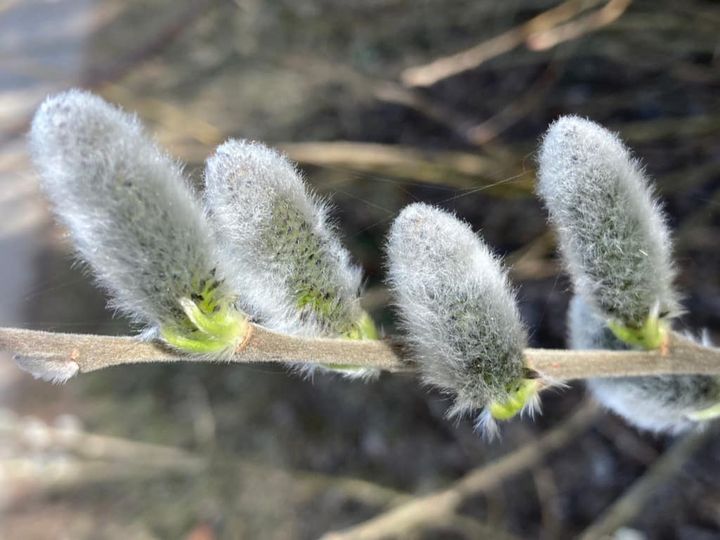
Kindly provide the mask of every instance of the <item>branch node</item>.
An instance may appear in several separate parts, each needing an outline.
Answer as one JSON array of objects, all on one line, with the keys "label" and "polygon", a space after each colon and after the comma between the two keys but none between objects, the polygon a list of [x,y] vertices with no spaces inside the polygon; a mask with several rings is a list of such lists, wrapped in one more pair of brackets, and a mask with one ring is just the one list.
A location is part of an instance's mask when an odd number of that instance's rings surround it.
[{"label": "branch node", "polygon": [[246,349],[248,345],[253,334],[253,325],[249,323],[248,319],[246,317],[244,321],[243,337],[242,341],[238,344],[235,350],[235,354],[240,353]]}]

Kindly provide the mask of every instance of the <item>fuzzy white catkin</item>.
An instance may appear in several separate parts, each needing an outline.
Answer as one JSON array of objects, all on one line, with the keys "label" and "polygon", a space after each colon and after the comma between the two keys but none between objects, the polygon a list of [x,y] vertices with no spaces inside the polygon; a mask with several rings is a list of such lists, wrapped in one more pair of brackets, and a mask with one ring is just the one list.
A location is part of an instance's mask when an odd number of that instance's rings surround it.
[{"label": "fuzzy white catkin", "polygon": [[[362,271],[353,264],[328,217],[326,205],[310,192],[293,164],[280,153],[260,143],[240,140],[229,140],[219,147],[207,163],[205,177],[205,203],[220,246],[229,266],[234,270],[231,278],[234,288],[240,292],[249,312],[262,324],[273,330],[289,334],[311,337],[332,337],[347,336],[356,331],[364,315],[359,304]],[[344,371],[349,376],[368,377],[377,371],[360,369]],[[301,370],[310,375],[317,366],[311,365]]]},{"label": "fuzzy white catkin", "polygon": [[418,364],[424,381],[455,397],[450,416],[485,408],[478,421],[479,426],[493,428],[483,423],[492,422],[487,413],[487,406],[494,401],[506,401],[513,386],[524,377],[523,352],[527,339],[507,278],[498,261],[470,227],[450,214],[432,206],[419,203],[406,207],[392,225],[387,246],[389,281],[406,339]]},{"label": "fuzzy white catkin", "polygon": [[[329,223],[325,206],[309,193],[294,166],[278,152],[259,143],[236,140],[230,140],[219,147],[207,163],[205,200],[218,240],[234,271],[231,278],[235,288],[240,291],[250,310],[268,327],[284,333],[309,336],[335,336],[347,332],[361,315],[358,299],[361,277],[360,269],[351,264],[348,252],[342,247],[336,233]],[[298,295],[306,295],[308,302],[304,308],[298,308]],[[312,309],[314,300],[322,304],[322,309]]]},{"label": "fuzzy white catkin", "polygon": [[[720,403],[720,378],[702,375],[665,375],[659,376],[591,379],[587,381],[588,388],[602,404],[639,428],[655,432],[678,433],[701,424],[690,417],[695,413]],[[629,347],[615,337],[600,315],[594,311],[581,296],[576,295],[571,302],[568,321],[570,347],[577,350],[588,349],[625,350]]]},{"label": "fuzzy white catkin", "polygon": [[150,333],[159,326],[182,326],[186,320],[179,301],[214,285],[213,293],[217,298],[232,297],[219,267],[212,233],[178,165],[154,144],[135,117],[88,92],[73,90],[47,98],[35,115],[29,137],[32,158],[40,173],[42,186],[53,203],[57,215],[69,230],[80,257],[91,267],[96,278],[111,294],[113,306],[148,328]]},{"label": "fuzzy white catkin", "polygon": [[674,271],[671,259],[671,244],[664,216],[655,199],[641,168],[617,136],[595,123],[575,116],[565,116],[553,123],[544,136],[539,157],[538,192],[548,208],[551,221],[558,230],[560,247],[574,284],[575,291],[608,317],[631,327],[640,327],[656,308],[661,317],[676,314],[678,305],[673,286]]}]

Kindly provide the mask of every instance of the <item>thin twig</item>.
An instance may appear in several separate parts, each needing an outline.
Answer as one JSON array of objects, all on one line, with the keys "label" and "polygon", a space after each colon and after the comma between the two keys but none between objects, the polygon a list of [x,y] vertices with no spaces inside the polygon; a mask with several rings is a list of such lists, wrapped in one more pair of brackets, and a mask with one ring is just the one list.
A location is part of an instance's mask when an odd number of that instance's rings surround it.
[{"label": "thin twig", "polygon": [[[38,421],[30,425],[20,420],[0,422],[0,440],[8,439],[34,449],[63,450],[88,461],[110,461],[141,462],[145,465],[152,466],[159,463],[174,464],[178,467],[201,468],[202,462],[201,458],[176,447],[156,444],[91,433],[78,429],[64,429],[49,425]],[[39,438],[41,442],[32,441]]]},{"label": "thin twig", "polygon": [[521,45],[534,35],[545,32],[570,19],[585,10],[599,3],[599,0],[567,0],[561,4],[536,16],[528,21],[501,34],[464,51],[448,56],[437,59],[425,65],[405,69],[401,75],[401,79],[408,87],[429,86],[439,81],[472,69],[489,60],[507,52]]},{"label": "thin twig", "polygon": [[558,511],[557,504],[559,498],[558,487],[552,469],[542,465],[535,468],[531,471],[540,508],[541,524],[541,539],[553,539],[563,537],[563,525]]},{"label": "thin twig", "polygon": [[530,85],[520,96],[512,100],[492,116],[466,130],[467,136],[478,146],[482,147],[491,142],[510,127],[518,123],[534,110],[546,99],[548,93],[563,71],[563,65],[552,61],[541,77]]},{"label": "thin twig", "polygon": [[494,540],[519,540],[519,538],[504,530],[500,529],[493,524],[487,522],[483,522],[467,517],[460,515],[454,514],[446,516],[443,522],[436,522],[432,524],[432,528],[441,531],[451,531],[456,533],[462,538],[480,539],[491,538]]},{"label": "thin twig", "polygon": [[54,493],[85,486],[126,481],[151,480],[167,476],[197,474],[200,470],[193,464],[181,462],[160,463],[149,465],[137,460],[130,464],[92,460],[88,461],[68,460],[58,460],[40,464],[30,458],[18,457],[7,459],[0,459],[0,472],[3,476],[4,487],[10,492],[17,491],[16,497],[21,499],[32,495]]},{"label": "thin twig", "polygon": [[660,487],[679,471],[689,458],[707,439],[710,431],[702,431],[690,434],[674,444],[642,477],[633,484],[629,490],[613,504],[589,527],[580,536],[581,540],[598,540],[611,537],[612,533],[633,519],[643,508]]},{"label": "thin twig", "polygon": [[625,12],[632,2],[632,0],[610,0],[603,8],[579,19],[539,34],[530,37],[527,44],[529,49],[537,51],[549,49],[563,42],[575,39],[579,37],[608,25],[620,18]]},{"label": "thin twig", "polygon": [[592,424],[592,420],[598,409],[590,404],[586,404],[558,427],[548,432],[534,441],[521,447],[495,462],[474,470],[446,489],[432,494],[420,497],[349,529],[325,535],[324,540],[367,540],[385,538],[399,538],[409,535],[413,532],[445,521],[449,515],[454,515],[463,501],[470,497],[497,487],[504,481],[543,461],[548,454],[563,447]]},{"label": "thin twig", "polygon": [[660,454],[658,450],[641,436],[637,429],[623,421],[617,416],[611,415],[607,417],[607,421],[598,423],[595,430],[609,443],[615,447],[624,457],[648,467],[657,461]]},{"label": "thin twig", "polygon": [[[424,149],[409,146],[345,141],[318,142],[285,143],[281,142],[274,145],[292,160],[304,166],[318,167],[345,172],[353,171],[367,175],[401,179],[407,183],[421,185],[426,184],[470,191],[481,191],[497,197],[524,197],[533,194],[534,169],[516,164],[517,160],[504,160],[497,156],[486,153]],[[173,115],[177,114],[176,125],[182,123],[193,128],[182,136],[166,142],[173,152],[187,162],[201,163],[208,157],[208,144],[193,134],[197,131],[203,132],[204,123],[210,132],[210,124],[195,121],[197,119],[173,105]],[[141,112],[143,117],[147,116],[144,108]]]},{"label": "thin twig", "polygon": [[[5,410],[0,410],[7,417],[0,422],[0,446],[16,451],[19,455],[0,458],[0,472],[4,479],[32,484],[31,493],[54,491],[110,481],[150,478],[147,471],[151,470],[159,475],[179,473],[194,474],[235,474],[245,479],[252,475],[280,483],[300,484],[313,495],[333,490],[366,505],[385,507],[404,503],[413,498],[407,493],[360,478],[324,474],[313,471],[287,470],[265,462],[255,461],[244,456],[194,453],[178,447],[103,435],[72,428],[63,428],[47,424],[37,419],[29,422]],[[27,484],[23,494],[28,494]]]},{"label": "thin twig", "polygon": [[[241,363],[263,362],[337,364],[361,367],[372,367],[392,372],[413,371],[413,365],[409,355],[400,344],[390,339],[376,340],[314,339],[290,336],[270,331],[258,325],[248,323],[246,337],[232,356],[225,358],[186,356],[163,347],[159,344],[143,342],[131,337],[121,337],[58,333],[0,327],[0,351],[11,352],[21,367],[35,374],[51,373],[64,373],[70,376],[78,372],[85,373],[117,365],[138,363],[211,362],[223,361]],[[524,351],[528,368],[552,379],[567,380],[601,377],[613,377],[670,374],[720,374],[720,349],[703,347],[676,333],[672,333],[666,346],[657,351],[576,351],[528,348]]]},{"label": "thin twig", "polygon": [[284,61],[286,66],[298,70],[316,79],[323,79],[327,81],[339,81],[351,88],[354,93],[369,96],[381,102],[405,107],[446,128],[471,146],[484,146],[484,134],[476,139],[473,129],[482,123],[468,116],[467,112],[461,112],[415,88],[411,88],[395,81],[379,78],[356,70],[346,64],[329,62],[316,57],[312,58],[304,55],[286,57]]}]

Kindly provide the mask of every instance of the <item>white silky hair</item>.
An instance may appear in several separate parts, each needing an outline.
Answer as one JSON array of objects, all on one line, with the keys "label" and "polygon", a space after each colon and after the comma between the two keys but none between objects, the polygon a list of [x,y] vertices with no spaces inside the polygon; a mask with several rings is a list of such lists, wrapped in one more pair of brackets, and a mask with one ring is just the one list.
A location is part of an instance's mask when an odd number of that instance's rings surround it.
[{"label": "white silky hair", "polygon": [[66,382],[77,374],[80,368],[78,363],[70,359],[64,360],[60,360],[56,358],[48,358],[41,356],[31,356],[15,355],[13,358],[19,368],[31,374],[34,378],[55,384],[61,384]]},{"label": "white silky hair", "polygon": [[539,155],[538,192],[548,208],[551,222],[557,228],[560,249],[574,284],[575,291],[601,312],[627,325],[639,327],[655,308],[663,316],[672,316],[678,312],[678,302],[673,286],[675,273],[671,259],[671,241],[664,215],[640,166],[617,136],[594,122],[575,116],[564,116],[553,123],[543,138]]},{"label": "white silky hair", "polygon": [[[600,403],[639,428],[653,432],[676,434],[704,424],[691,419],[694,413],[720,403],[720,378],[706,375],[663,375],[640,377],[600,378],[587,380],[587,386]],[[626,350],[630,348],[615,337],[607,327],[604,318],[579,295],[575,295],[570,305],[568,322],[570,348],[577,350],[587,349]]]},{"label": "white silky hair", "polygon": [[[284,155],[258,142],[231,139],[221,145],[207,161],[205,175],[205,205],[227,265],[233,268],[231,279],[234,288],[240,292],[249,312],[255,316],[260,324],[278,332],[307,337],[338,337],[350,331],[360,320],[362,313],[359,302],[362,273],[341,243],[338,232],[329,217],[327,205],[311,192],[296,168]],[[379,372],[373,369],[348,369],[341,372],[351,378],[370,378]],[[319,366],[313,364],[298,364],[294,368],[310,377]],[[308,295],[309,302],[302,306],[302,295]]]},{"label": "white silky hair", "polygon": [[90,266],[97,281],[110,293],[112,306],[147,327],[145,335],[156,335],[158,326],[178,323],[185,318],[178,301],[196,291],[201,280],[219,280],[217,294],[233,298],[223,279],[212,233],[204,218],[202,209],[179,166],[150,139],[137,119],[89,92],[71,90],[46,99],[35,115],[29,137],[32,158],[40,173],[41,185],[53,204],[55,213],[68,229],[80,258]]},{"label": "white silky hair", "polygon": [[[498,260],[468,225],[449,213],[429,205],[417,203],[406,207],[392,224],[387,245],[388,280],[406,341],[419,368],[424,382],[437,387],[455,399],[449,416],[461,415],[485,408],[493,401],[505,401],[509,396],[509,388],[523,378],[524,370],[523,352],[528,339],[508,279]],[[477,419],[476,426],[491,433],[497,429],[487,409]]]}]

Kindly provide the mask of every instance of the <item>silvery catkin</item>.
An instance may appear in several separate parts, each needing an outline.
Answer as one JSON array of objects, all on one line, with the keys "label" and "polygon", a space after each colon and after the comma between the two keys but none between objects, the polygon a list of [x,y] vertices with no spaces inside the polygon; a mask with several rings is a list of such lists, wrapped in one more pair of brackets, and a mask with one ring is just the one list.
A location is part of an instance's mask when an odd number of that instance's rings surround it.
[{"label": "silvery catkin", "polygon": [[[376,337],[373,323],[360,307],[361,270],[353,264],[328,218],[327,207],[310,192],[293,164],[278,152],[259,143],[239,140],[229,140],[218,148],[215,154],[207,161],[205,177],[205,203],[219,243],[228,263],[234,270],[231,279],[234,287],[239,291],[251,314],[262,324],[273,330],[289,334],[311,337],[341,337],[356,339]],[[349,376],[368,376],[377,370],[346,368],[340,371]],[[309,374],[319,366],[309,365],[305,370]]]},{"label": "silvery catkin", "polygon": [[46,99],[35,115],[29,137],[33,160],[40,173],[42,187],[52,202],[57,216],[67,226],[80,258],[88,264],[97,280],[111,294],[113,306],[147,328],[147,335],[160,335],[171,345],[188,352],[218,354],[231,352],[244,333],[244,316],[235,309],[235,296],[229,287],[219,262],[212,234],[179,166],[155,145],[145,133],[137,119],[89,92],[72,90]]},{"label": "silvery catkin", "polygon": [[406,207],[392,225],[387,244],[387,259],[390,286],[407,342],[418,365],[424,381],[455,397],[450,415],[462,414],[478,409],[482,410],[477,422],[478,427],[492,433],[496,428],[494,420],[508,418],[527,405],[531,409],[537,405],[537,381],[527,379],[523,353],[527,338],[507,278],[498,261],[471,228],[448,213],[432,206],[419,203]]},{"label": "silvery catkin", "polygon": [[539,157],[538,192],[548,208],[551,222],[557,228],[560,248],[573,281],[575,291],[612,322],[618,334],[649,349],[659,345],[651,327],[654,321],[675,315],[679,308],[673,285],[674,270],[671,260],[671,243],[664,217],[641,169],[617,136],[593,122],[574,116],[565,116],[553,123],[542,140]]}]

